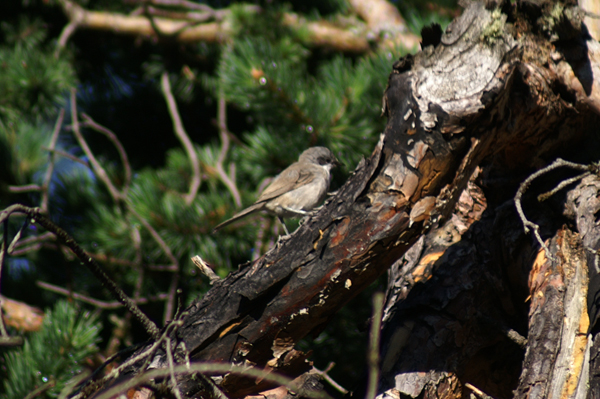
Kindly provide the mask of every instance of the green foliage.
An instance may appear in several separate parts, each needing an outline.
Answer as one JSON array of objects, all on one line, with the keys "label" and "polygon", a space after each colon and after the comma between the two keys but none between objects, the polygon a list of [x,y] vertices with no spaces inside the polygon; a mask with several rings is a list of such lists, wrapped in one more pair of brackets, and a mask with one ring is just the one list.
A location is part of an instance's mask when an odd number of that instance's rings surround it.
[{"label": "green foliage", "polygon": [[241,108],[253,114],[257,127],[254,132],[246,134],[244,138],[249,147],[240,149],[241,153],[233,156],[240,164],[242,172],[248,171],[254,180],[260,178],[256,165],[275,162],[280,167],[284,165],[284,160],[275,158],[284,155],[288,162],[296,158],[303,149],[316,144],[324,145],[332,149],[345,165],[356,165],[360,157],[369,153],[383,127],[383,121],[379,120],[381,99],[393,57],[390,51],[361,59],[356,62],[338,56],[322,63],[314,76],[307,73],[307,50],[294,43],[283,40],[273,44],[262,40],[247,38],[235,42],[225,50],[218,69],[219,79],[228,99]]},{"label": "green foliage", "polygon": [[74,71],[66,55],[55,57],[51,48],[43,43],[46,35],[44,28],[39,20],[31,22],[23,16],[16,28],[7,23],[2,23],[2,29],[6,37],[6,44],[0,47],[0,113],[0,129],[7,129],[20,117],[30,118],[35,120],[56,114],[56,106],[62,102],[64,92],[75,84]]},{"label": "green foliage", "polygon": [[0,126],[0,150],[4,155],[4,162],[0,162],[0,172],[5,176],[10,177],[13,183],[21,184],[40,183],[39,179],[33,175],[43,169],[48,161],[48,151],[43,148],[48,148],[50,142],[50,138],[52,133],[51,126],[42,123],[34,125],[23,119],[17,119],[11,129],[4,129]]},{"label": "green foliage", "polygon": [[39,397],[56,397],[70,380],[80,374],[84,369],[83,362],[98,350],[97,345],[101,326],[96,316],[86,311],[82,311],[65,301],[60,301],[55,305],[53,310],[47,312],[41,330],[26,337],[23,347],[6,352],[3,356],[7,371],[7,378],[3,381],[4,389],[4,399],[22,399],[29,393],[45,384],[53,385]]}]

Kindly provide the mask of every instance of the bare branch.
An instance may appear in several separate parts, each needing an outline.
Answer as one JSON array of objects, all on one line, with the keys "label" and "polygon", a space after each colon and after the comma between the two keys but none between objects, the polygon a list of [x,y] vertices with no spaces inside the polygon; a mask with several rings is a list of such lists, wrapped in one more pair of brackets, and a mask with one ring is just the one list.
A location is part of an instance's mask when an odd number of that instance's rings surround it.
[{"label": "bare branch", "polygon": [[113,199],[117,202],[123,199],[123,196],[112,183],[108,175],[97,160],[82,135],[77,114],[76,93],[74,89],[71,92],[71,111],[73,132],[80,146],[88,158],[91,165],[98,178],[105,184]]},{"label": "bare branch", "polygon": [[205,275],[209,278],[211,286],[215,282],[220,280],[221,279],[200,256],[197,255],[191,258],[191,259],[193,263],[197,266],[201,273]]},{"label": "bare branch", "polygon": [[71,160],[82,165],[86,167],[91,168],[90,164],[84,160],[83,160],[64,151],[59,149],[51,149],[47,147],[42,147],[42,149],[61,156]]},{"label": "bare branch", "polygon": [[53,130],[53,133],[51,137],[49,149],[50,153],[50,161],[44,178],[44,182],[42,186],[42,202],[40,207],[43,213],[48,213],[49,193],[49,188],[53,172],[55,161],[55,155],[54,151],[62,125],[64,119],[65,111],[64,109],[61,109]]},{"label": "bare branch", "polygon": [[[251,378],[258,379],[293,388],[291,379],[275,372],[235,365],[228,363],[193,363],[188,366],[184,364],[175,366],[171,369],[153,369],[140,374],[132,378],[127,379],[115,385],[98,395],[95,399],[106,399],[116,397],[120,394],[153,379],[168,378],[172,372],[178,375],[192,374],[197,372],[202,373],[219,373],[223,374],[227,373],[243,375]],[[304,394],[308,397],[321,399],[324,395],[320,392],[311,391],[307,390]],[[77,399],[79,396],[73,398]]]},{"label": "bare branch", "polygon": [[[86,10],[77,4],[67,0],[60,0],[63,10],[71,22],[76,21],[80,28],[105,30],[121,34],[125,34],[155,38],[160,35],[169,36],[182,43],[197,42],[222,43],[228,41],[231,37],[232,33],[226,24],[219,22],[213,22],[198,24],[192,24],[188,21],[184,20],[161,18],[157,17],[150,21],[146,16],[130,15]],[[336,51],[355,53],[366,53],[373,50],[364,31],[364,27],[354,26],[344,29],[335,26],[328,21],[308,21],[294,13],[282,13],[282,23],[290,29],[303,33],[309,46],[326,48]],[[417,47],[420,39],[412,33],[402,33],[395,36],[395,42],[399,42],[408,48]],[[260,13],[260,8],[251,5],[246,8],[249,13]],[[222,10],[223,16],[231,10]],[[376,36],[375,40],[381,39]],[[385,39],[382,44],[386,45]]]},{"label": "bare branch", "polygon": [[538,197],[538,201],[542,202],[546,200],[567,186],[576,182],[590,175],[590,172],[586,172],[584,173],[576,176],[565,180],[563,181],[559,184],[552,190],[546,193],[540,194]]},{"label": "bare branch", "polygon": [[19,241],[15,248],[20,248],[20,247],[34,243],[37,243],[49,240],[53,240],[55,236],[50,232],[47,232],[37,236],[28,237]]},{"label": "bare branch", "polygon": [[33,192],[38,191],[42,191],[42,187],[38,185],[34,184],[28,184],[30,185],[14,186],[8,186],[9,192],[16,193]]},{"label": "bare branch", "polygon": [[[61,287],[38,280],[35,284],[43,289],[59,294],[64,295],[96,307],[102,309],[115,309],[120,308],[124,305],[118,301],[109,302],[103,301],[86,296]],[[139,305],[151,302],[157,302],[167,300],[167,294],[164,293],[146,298],[134,298],[133,302]]]},{"label": "bare branch", "polygon": [[138,220],[149,232],[154,239],[172,263],[172,266],[176,267],[178,271],[178,266],[179,264],[177,260],[169,247],[156,230],[151,226],[149,222],[142,217],[134,208],[131,204],[127,204],[128,206],[127,208]]},{"label": "bare branch", "polygon": [[73,19],[64,27],[57,42],[57,47],[54,53],[54,57],[57,58],[62,50],[65,48],[68,41],[70,37],[74,34],[77,29],[79,25],[78,21]]},{"label": "bare branch", "polygon": [[[3,231],[2,242],[0,246],[0,283],[1,279],[2,273],[4,266],[5,256],[7,252],[9,246],[8,241],[8,220],[5,220],[3,226]],[[8,339],[9,336],[5,327],[4,323],[4,319],[2,309],[0,305],[0,337],[3,339]],[[0,219],[0,224],[2,221]]]},{"label": "bare branch", "polygon": [[171,282],[168,291],[168,296],[164,312],[163,319],[163,323],[165,324],[172,319],[175,311],[175,305],[177,297],[180,274],[179,268],[171,275]]},{"label": "bare branch", "polygon": [[[558,158],[550,165],[539,170],[531,175],[520,185],[514,198],[515,205],[518,214],[523,224],[525,233],[528,233],[532,229],[537,241],[544,250],[548,258],[554,261],[555,259],[553,258],[549,249],[544,242],[539,232],[540,226],[528,220],[524,213],[521,200],[524,193],[535,179],[555,169],[562,167],[566,167],[587,172],[577,176],[578,179],[586,176],[591,172],[596,172],[598,168],[596,165],[584,165],[571,162]],[[559,184],[557,188],[548,193],[542,195],[542,201],[566,185]],[[575,182],[568,179],[569,184]]]},{"label": "bare branch", "polygon": [[486,394],[482,391],[471,384],[469,383],[465,383],[465,387],[466,387],[473,391],[474,395],[475,395],[479,398],[484,399],[492,399],[494,398]]},{"label": "bare branch", "polygon": [[[86,265],[108,290],[136,317],[145,328],[149,335],[154,338],[158,337],[158,328],[116,284],[102,269],[98,263],[78,245],[74,239],[66,232],[56,225],[49,219],[40,212],[39,208],[30,208],[20,204],[15,204],[0,212],[0,223],[5,222],[13,213],[24,213],[31,219],[49,231],[53,232],[59,241],[70,249],[84,265]],[[3,256],[5,246],[3,245],[2,256]],[[5,226],[5,238],[7,231]]]},{"label": "bare branch", "polygon": [[104,134],[113,144],[117,150],[121,159],[124,171],[124,182],[121,194],[122,198],[126,196],[130,187],[132,178],[132,173],[131,168],[126,151],[116,135],[110,130],[94,121],[90,116],[85,113],[82,113],[84,121],[84,125],[93,129],[100,133]]},{"label": "bare branch", "polygon": [[[178,386],[176,377],[175,376],[174,365],[174,361],[171,348],[171,339],[166,336],[165,344],[167,360],[168,360],[168,367],[170,376],[170,380],[172,385],[171,390],[177,399],[182,399],[182,395]],[[181,322],[178,323],[181,325]]]},{"label": "bare branch", "polygon": [[330,362],[325,370],[322,371],[313,367],[313,371],[324,378],[329,384],[337,390],[344,395],[348,394],[348,390],[347,390],[336,382],[328,373],[335,365],[335,363],[334,362]]},{"label": "bare branch", "polygon": [[373,297],[373,311],[371,321],[371,327],[369,339],[369,344],[367,358],[368,370],[368,384],[365,399],[374,399],[377,394],[377,390],[379,381],[379,365],[380,361],[379,357],[380,343],[381,323],[383,311],[384,295],[382,292],[378,292]]},{"label": "bare branch", "polygon": [[242,206],[241,197],[236,185],[230,176],[224,170],[223,166],[230,144],[230,133],[227,127],[226,104],[225,96],[221,88],[219,95],[218,108],[218,124],[220,133],[221,145],[221,150],[217,161],[216,168],[218,175],[229,190],[233,198],[235,203],[238,208]]},{"label": "bare branch", "polygon": [[193,144],[184,128],[180,115],[178,111],[175,99],[172,92],[167,72],[165,70],[161,77],[161,86],[173,123],[173,127],[176,134],[183,146],[189,158],[192,171],[192,177],[188,194],[185,197],[185,201],[187,205],[190,205],[194,200],[201,183],[200,167],[196,151]]},{"label": "bare branch", "polygon": [[56,381],[55,378],[51,377],[48,381],[30,392],[23,398],[26,399],[33,399],[39,396],[42,396],[43,393],[52,388],[56,385]]}]

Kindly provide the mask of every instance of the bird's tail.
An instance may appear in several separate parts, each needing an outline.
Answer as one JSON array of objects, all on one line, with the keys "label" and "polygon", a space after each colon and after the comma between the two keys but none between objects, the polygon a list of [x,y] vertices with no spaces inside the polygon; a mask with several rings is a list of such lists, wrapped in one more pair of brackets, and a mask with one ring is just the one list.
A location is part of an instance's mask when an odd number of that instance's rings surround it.
[{"label": "bird's tail", "polygon": [[262,203],[257,203],[249,207],[236,214],[229,219],[221,223],[215,227],[212,231],[213,234],[222,228],[248,215],[261,210],[264,204]]}]

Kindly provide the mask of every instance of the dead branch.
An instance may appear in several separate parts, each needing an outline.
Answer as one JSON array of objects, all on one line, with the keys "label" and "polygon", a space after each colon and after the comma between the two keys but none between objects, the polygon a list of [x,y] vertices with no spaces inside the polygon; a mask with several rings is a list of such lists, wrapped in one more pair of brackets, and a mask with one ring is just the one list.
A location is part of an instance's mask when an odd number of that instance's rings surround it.
[{"label": "dead branch", "polygon": [[[19,213],[27,215],[29,219],[34,221],[49,231],[56,235],[57,239],[71,250],[83,264],[87,266],[102,284],[106,288],[110,291],[112,295],[128,309],[144,327],[149,335],[155,339],[158,335],[158,328],[120,288],[115,283],[102,269],[98,263],[83,250],[69,234],[55,224],[40,212],[39,208],[30,208],[16,203],[0,212],[0,223],[4,223],[6,227],[7,220],[12,214]],[[4,250],[5,246],[3,246],[0,256],[0,262],[3,262]],[[7,243],[7,230],[5,226],[4,236]]]},{"label": "dead branch", "polygon": [[[170,37],[180,42],[186,43],[199,42],[220,43],[228,41],[231,35],[226,24],[220,22],[192,23],[187,20],[183,20],[153,17],[151,22],[149,17],[87,10],[68,0],[61,0],[61,5],[70,22],[69,29],[65,29],[60,42],[63,46],[75,27],[85,29],[104,30],[122,34],[156,38],[160,35]],[[363,53],[368,52],[372,49],[363,31],[354,27],[347,29],[341,29],[326,21],[310,22],[296,14],[290,13],[283,13],[282,19],[283,24],[292,29],[304,32],[307,38],[307,44],[313,47],[323,47],[342,52]],[[415,35],[408,33],[403,33],[398,39],[405,47],[412,48],[418,46],[418,39]],[[248,12],[259,12],[255,7],[249,6]]]}]

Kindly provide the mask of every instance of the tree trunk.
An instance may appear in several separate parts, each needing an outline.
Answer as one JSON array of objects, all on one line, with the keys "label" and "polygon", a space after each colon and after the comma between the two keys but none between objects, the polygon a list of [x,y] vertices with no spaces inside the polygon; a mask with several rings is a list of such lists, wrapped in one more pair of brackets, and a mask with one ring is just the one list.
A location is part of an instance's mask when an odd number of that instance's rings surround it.
[{"label": "tree trunk", "polygon": [[[530,2],[514,4],[472,3],[440,38],[428,37],[421,52],[395,62],[385,94],[383,110],[389,119],[383,136],[370,158],[359,165],[351,178],[325,206],[290,236],[254,263],[243,265],[186,310],[180,327],[169,327],[177,363],[188,356],[191,361],[214,361],[256,366],[296,376],[311,368],[306,355],[293,348],[298,340],[322,326],[348,301],[393,265],[382,333],[380,394],[394,398],[466,398],[471,390],[497,398],[600,397],[600,364],[598,348],[590,345],[587,304],[588,268],[597,267],[598,234],[592,209],[598,196],[590,191],[594,181],[539,204],[533,194],[523,197],[525,215],[537,224],[551,254],[546,253],[531,235],[525,234],[512,200],[520,183],[531,173],[559,157],[587,163],[598,156],[600,45],[589,38],[576,3]],[[265,378],[253,379],[230,373],[214,380],[230,398],[254,394],[268,388]],[[205,393],[206,380],[183,374],[178,377],[180,392],[189,398]],[[540,178],[526,193],[538,194],[555,186],[565,175],[554,173]],[[154,356],[150,368],[167,368],[169,362],[163,350]],[[130,367],[121,380],[141,371],[143,360]],[[589,287],[591,302],[597,297],[598,286]]]}]

